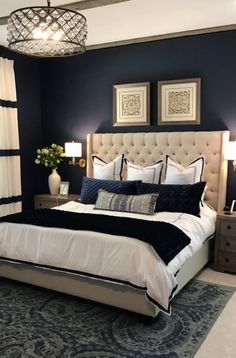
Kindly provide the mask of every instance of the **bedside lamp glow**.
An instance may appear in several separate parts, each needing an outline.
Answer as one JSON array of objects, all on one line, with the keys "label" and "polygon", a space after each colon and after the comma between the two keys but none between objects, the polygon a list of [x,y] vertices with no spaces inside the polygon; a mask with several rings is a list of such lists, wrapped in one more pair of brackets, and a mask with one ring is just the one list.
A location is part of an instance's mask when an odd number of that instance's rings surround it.
[{"label": "bedside lamp glow", "polygon": [[[73,159],[69,161],[69,164],[74,166],[78,165],[81,167],[85,167],[86,165],[86,160],[82,158],[81,159],[82,153],[82,144],[77,142],[71,141],[73,142],[69,142],[65,143],[65,155],[66,157],[70,157]],[[81,158],[77,162],[76,158]]]},{"label": "bedside lamp glow", "polygon": [[226,143],[225,152],[225,159],[228,160],[233,160],[233,163],[234,171],[236,171],[236,141],[230,141]]}]

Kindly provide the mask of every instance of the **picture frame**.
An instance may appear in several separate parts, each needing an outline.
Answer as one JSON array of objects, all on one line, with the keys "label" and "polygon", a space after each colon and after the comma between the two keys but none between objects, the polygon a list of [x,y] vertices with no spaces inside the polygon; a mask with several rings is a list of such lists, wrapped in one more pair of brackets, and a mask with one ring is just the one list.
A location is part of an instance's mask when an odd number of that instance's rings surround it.
[{"label": "picture frame", "polygon": [[150,82],[143,82],[141,83],[121,84],[117,85],[113,85],[113,126],[141,126],[150,124]]},{"label": "picture frame", "polygon": [[60,184],[59,195],[68,196],[69,192],[69,181],[62,181]]},{"label": "picture frame", "polygon": [[235,210],[236,212],[236,206],[235,208],[236,204],[236,200],[232,200],[231,207],[230,206],[230,211],[232,214]]},{"label": "picture frame", "polygon": [[192,78],[190,79],[173,80],[165,81],[158,81],[158,125],[200,125],[200,96],[201,78]]}]

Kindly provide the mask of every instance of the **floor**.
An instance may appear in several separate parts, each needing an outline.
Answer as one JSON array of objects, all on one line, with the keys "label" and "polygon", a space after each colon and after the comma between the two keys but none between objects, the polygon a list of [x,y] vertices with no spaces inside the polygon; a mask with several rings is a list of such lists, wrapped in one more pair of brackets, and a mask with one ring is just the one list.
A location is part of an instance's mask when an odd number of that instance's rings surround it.
[{"label": "floor", "polygon": [[[210,332],[198,351],[194,358],[236,358],[236,291],[229,301],[219,318],[218,318]],[[221,284],[227,286],[236,287],[236,275],[217,272],[209,268],[201,272],[198,277],[201,280],[214,283]]]}]

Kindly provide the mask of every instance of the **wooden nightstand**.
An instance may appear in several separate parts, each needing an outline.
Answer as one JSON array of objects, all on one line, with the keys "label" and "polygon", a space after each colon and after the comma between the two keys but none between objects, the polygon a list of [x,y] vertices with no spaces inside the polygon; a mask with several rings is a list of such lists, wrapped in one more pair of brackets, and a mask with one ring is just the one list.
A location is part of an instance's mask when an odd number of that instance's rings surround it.
[{"label": "wooden nightstand", "polygon": [[227,271],[236,273],[236,212],[231,215],[225,215],[224,213],[220,213],[217,217],[216,236],[215,247],[214,268],[219,271]]},{"label": "wooden nightstand", "polygon": [[70,201],[76,201],[78,200],[80,196],[76,194],[69,194],[68,196],[56,195],[44,194],[34,195],[34,205],[35,209],[46,208],[52,208],[52,207],[64,204]]}]

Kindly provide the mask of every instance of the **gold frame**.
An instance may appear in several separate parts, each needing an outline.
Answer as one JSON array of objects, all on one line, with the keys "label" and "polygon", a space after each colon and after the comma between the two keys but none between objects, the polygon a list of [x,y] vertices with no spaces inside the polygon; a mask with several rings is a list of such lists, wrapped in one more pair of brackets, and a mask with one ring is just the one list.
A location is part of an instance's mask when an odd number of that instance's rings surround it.
[{"label": "gold frame", "polygon": [[[113,85],[113,126],[141,126],[150,125],[150,83],[148,82],[143,82],[141,83],[135,83],[127,84]],[[125,119],[123,118],[121,119],[118,112],[119,112],[120,104],[119,94],[123,91],[124,93],[128,91],[131,92],[136,88],[141,88],[144,94],[143,102],[141,104],[143,113],[143,117],[139,120],[134,121],[132,117],[133,122],[130,118]]]},{"label": "gold frame", "polygon": [[[190,79],[173,80],[165,81],[158,81],[158,125],[200,125],[200,96],[201,78],[192,78]],[[172,120],[167,117],[163,117],[163,109],[165,109],[168,103],[165,96],[164,89],[168,89],[168,86],[174,86],[178,91],[178,85],[180,85],[179,89],[184,89],[184,84],[188,84],[192,85],[192,89],[196,88],[195,92],[193,92],[191,104],[193,108],[193,115],[188,117],[194,119],[186,119],[186,117],[178,115],[177,114],[175,118],[172,114],[173,119]],[[165,106],[162,105],[164,101]]]}]

